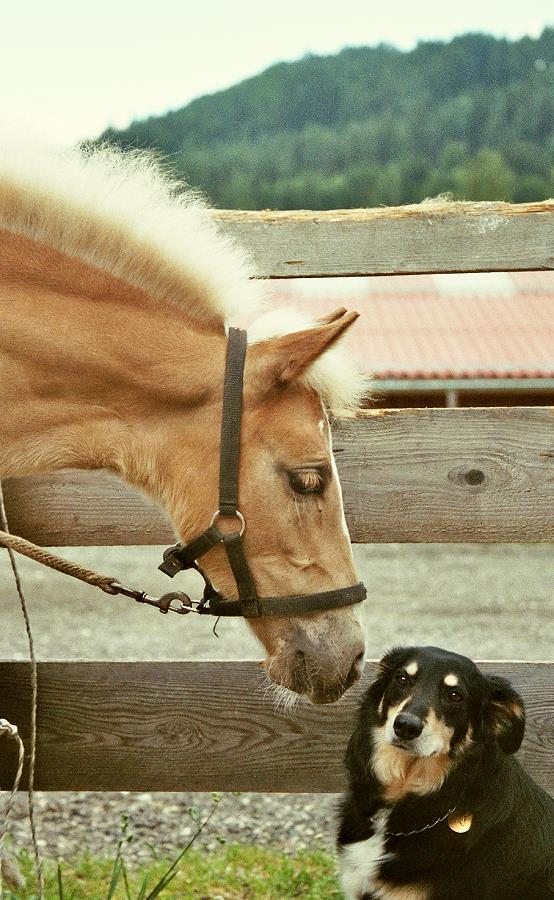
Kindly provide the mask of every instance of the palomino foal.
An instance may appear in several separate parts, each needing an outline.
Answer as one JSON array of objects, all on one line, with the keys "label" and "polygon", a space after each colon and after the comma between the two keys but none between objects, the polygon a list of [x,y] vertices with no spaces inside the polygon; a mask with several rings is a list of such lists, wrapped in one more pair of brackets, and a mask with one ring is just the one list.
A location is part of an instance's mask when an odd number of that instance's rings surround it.
[{"label": "palomino foal", "polygon": [[[244,255],[217,231],[203,203],[167,184],[147,160],[104,151],[71,153],[58,160],[43,155],[28,159],[4,151],[0,159],[0,392],[2,403],[0,477],[18,476],[69,467],[110,470],[163,505],[184,542],[205,528],[217,506],[220,427],[226,346],[225,322],[258,302]],[[284,596],[342,588],[357,582],[333,457],[326,407],[355,407],[363,384],[335,343],[357,316],[340,310],[311,327],[277,325],[271,313],[253,324],[246,360],[239,478],[240,508],[246,519],[245,549],[260,596]],[[247,621],[267,650],[266,669],[271,680],[316,702],[334,702],[363,671],[364,641],[359,605],[291,617],[275,616]],[[236,596],[235,584],[224,552],[219,545],[204,558],[206,572],[226,597]]]}]

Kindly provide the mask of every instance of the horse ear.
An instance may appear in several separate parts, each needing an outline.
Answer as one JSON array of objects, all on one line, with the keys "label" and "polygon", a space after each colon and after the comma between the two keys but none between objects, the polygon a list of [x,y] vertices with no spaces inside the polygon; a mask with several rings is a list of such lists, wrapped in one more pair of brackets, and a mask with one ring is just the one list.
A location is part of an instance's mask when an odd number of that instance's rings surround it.
[{"label": "horse ear", "polygon": [[489,695],[485,706],[485,720],[502,750],[508,754],[514,754],[519,748],[523,739],[525,727],[525,711],[523,701],[520,696],[506,679],[496,676],[488,676]]},{"label": "horse ear", "polygon": [[340,307],[325,315],[322,316],[317,320],[316,325],[323,325],[332,323],[336,321],[342,317],[347,311],[345,307]]},{"label": "horse ear", "polygon": [[334,344],[338,339],[353,323],[357,319],[359,314],[353,311],[349,312],[339,309],[311,328],[271,338],[252,345],[249,351],[251,362],[254,368],[256,382],[260,385],[266,387],[289,384],[299,378],[313,362]]}]

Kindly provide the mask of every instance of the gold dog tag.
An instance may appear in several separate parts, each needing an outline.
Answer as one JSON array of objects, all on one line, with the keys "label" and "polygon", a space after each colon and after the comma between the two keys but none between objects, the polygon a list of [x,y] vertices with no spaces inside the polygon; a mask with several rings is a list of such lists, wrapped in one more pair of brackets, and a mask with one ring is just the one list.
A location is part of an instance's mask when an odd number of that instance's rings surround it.
[{"label": "gold dog tag", "polygon": [[453,813],[448,818],[448,825],[451,830],[457,833],[465,833],[471,829],[473,816],[469,813],[460,815]]}]

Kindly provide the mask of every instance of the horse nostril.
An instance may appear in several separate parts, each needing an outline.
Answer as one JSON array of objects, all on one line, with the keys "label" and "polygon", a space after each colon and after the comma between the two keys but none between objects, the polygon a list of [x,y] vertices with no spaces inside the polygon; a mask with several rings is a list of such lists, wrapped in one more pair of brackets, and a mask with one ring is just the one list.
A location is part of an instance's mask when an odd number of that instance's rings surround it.
[{"label": "horse nostril", "polygon": [[365,656],[365,651],[361,651],[354,659],[346,680],[346,687],[349,687],[357,681],[361,676],[363,672],[363,664]]},{"label": "horse nostril", "polygon": [[393,728],[396,735],[403,740],[411,740],[419,736],[423,729],[423,721],[418,717],[409,713],[399,713],[394,722]]}]

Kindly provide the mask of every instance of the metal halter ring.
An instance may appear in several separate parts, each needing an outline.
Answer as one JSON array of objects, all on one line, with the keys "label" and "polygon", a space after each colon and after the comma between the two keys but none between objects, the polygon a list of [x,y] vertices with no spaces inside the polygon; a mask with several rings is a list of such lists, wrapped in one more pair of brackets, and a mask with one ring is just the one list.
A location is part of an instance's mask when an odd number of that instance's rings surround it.
[{"label": "metal halter ring", "polygon": [[[218,518],[231,518],[233,517],[239,520],[241,526],[238,532],[239,536],[242,537],[245,531],[246,524],[244,517],[241,512],[237,510],[233,513],[225,514],[221,514],[219,508],[213,515],[210,524],[210,528],[214,526]],[[235,533],[234,531],[229,533]]]}]

